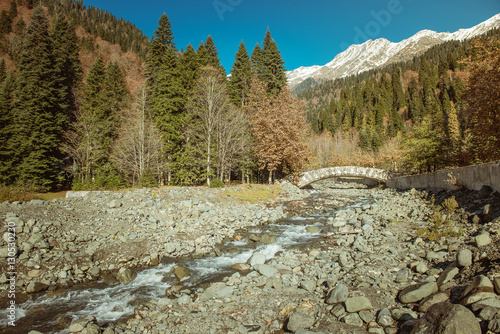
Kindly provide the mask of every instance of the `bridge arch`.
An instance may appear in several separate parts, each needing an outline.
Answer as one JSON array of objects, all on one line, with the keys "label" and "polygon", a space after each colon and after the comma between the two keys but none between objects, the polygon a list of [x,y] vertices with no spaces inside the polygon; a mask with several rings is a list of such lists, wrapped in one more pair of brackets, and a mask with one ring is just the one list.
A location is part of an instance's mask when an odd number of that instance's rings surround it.
[{"label": "bridge arch", "polygon": [[353,166],[340,166],[336,167],[332,167],[324,168],[316,170],[308,171],[300,174],[297,183],[296,183],[299,188],[302,188],[312,183],[323,179],[339,177],[357,177],[369,179],[378,181],[384,183],[390,178],[390,172],[380,169],[363,167]]}]

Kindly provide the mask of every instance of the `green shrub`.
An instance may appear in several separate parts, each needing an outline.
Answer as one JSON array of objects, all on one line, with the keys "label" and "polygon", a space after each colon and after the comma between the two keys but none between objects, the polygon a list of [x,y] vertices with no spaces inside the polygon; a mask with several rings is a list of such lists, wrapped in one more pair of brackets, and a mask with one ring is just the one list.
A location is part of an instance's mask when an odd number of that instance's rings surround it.
[{"label": "green shrub", "polygon": [[214,179],[210,181],[210,188],[224,188],[225,186],[224,182],[222,180],[218,179]]},{"label": "green shrub", "polygon": [[418,235],[432,241],[436,241],[443,237],[450,236],[457,236],[461,235],[462,231],[462,227],[459,225],[455,227],[452,223],[452,218],[455,211],[458,207],[458,204],[454,196],[453,197],[446,199],[442,204],[435,207],[433,212],[429,217],[429,225],[425,228],[419,229],[416,234]]}]

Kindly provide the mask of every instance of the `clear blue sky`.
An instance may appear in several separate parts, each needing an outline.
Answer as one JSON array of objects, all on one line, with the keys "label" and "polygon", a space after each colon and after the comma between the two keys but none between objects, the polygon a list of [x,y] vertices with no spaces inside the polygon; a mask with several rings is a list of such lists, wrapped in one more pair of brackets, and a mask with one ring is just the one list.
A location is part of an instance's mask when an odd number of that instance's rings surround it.
[{"label": "clear blue sky", "polygon": [[97,7],[108,11],[133,23],[150,38],[157,27],[160,16],[165,12],[171,21],[175,44],[179,49],[184,48],[190,43],[196,49],[202,40],[211,35],[219,52],[219,57],[228,74],[232,66],[239,44],[243,40],[250,54],[257,43],[261,43],[268,27],[281,52],[287,70],[292,70],[301,66],[324,65],[349,45],[362,43],[367,39],[385,38],[393,42],[398,42],[411,36],[422,29],[428,29],[440,32],[453,32],[461,28],[469,28],[500,13],[500,0],[310,0],[304,1],[292,0],[105,0],[84,0],[84,5]]}]

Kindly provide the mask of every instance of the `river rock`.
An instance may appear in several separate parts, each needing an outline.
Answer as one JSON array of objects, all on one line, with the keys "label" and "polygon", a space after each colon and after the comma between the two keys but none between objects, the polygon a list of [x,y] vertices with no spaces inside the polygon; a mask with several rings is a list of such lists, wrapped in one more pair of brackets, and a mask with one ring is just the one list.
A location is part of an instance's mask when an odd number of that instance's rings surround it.
[{"label": "river rock", "polygon": [[414,303],[419,301],[426,297],[435,293],[438,291],[438,287],[437,283],[433,282],[426,282],[412,285],[400,291],[398,298],[404,304],[410,303]]},{"label": "river rock", "polygon": [[315,319],[313,316],[299,312],[293,311],[288,318],[287,329],[293,332],[297,332],[299,330],[304,329],[308,329],[314,325]]},{"label": "river rock", "polygon": [[419,311],[422,312],[427,312],[428,309],[433,305],[438,303],[442,303],[448,301],[450,297],[450,291],[448,290],[446,291],[440,292],[425,298],[419,303]]},{"label": "river rock", "polygon": [[264,264],[266,260],[266,256],[264,254],[260,253],[255,253],[249,258],[248,263],[252,266],[259,264]]},{"label": "river rock", "polygon": [[348,293],[348,288],[345,284],[339,283],[335,288],[331,290],[327,297],[325,301],[328,304],[334,304],[344,302],[346,301]]},{"label": "river rock", "polygon": [[244,263],[236,263],[231,266],[231,269],[238,271],[245,271],[250,269],[252,267],[248,264]]},{"label": "river rock", "polygon": [[319,233],[320,230],[319,229],[317,226],[308,226],[305,228],[308,233],[315,234]]},{"label": "river rock", "polygon": [[40,282],[30,282],[26,288],[26,292],[29,293],[35,293],[46,290],[48,287],[49,286],[45,284]]},{"label": "river rock", "polygon": [[44,237],[42,233],[33,233],[28,240],[28,242],[32,244],[36,244],[44,239]]},{"label": "river rock", "polygon": [[341,320],[345,323],[349,325],[354,326],[360,327],[363,326],[363,321],[357,313],[352,313],[347,315]]},{"label": "river rock", "polygon": [[122,202],[120,200],[114,199],[115,200],[111,200],[108,205],[111,208],[120,208],[122,206]]},{"label": "river rock", "polygon": [[264,264],[256,264],[254,267],[256,271],[265,276],[270,277],[274,276],[274,274],[278,273],[278,270],[274,267],[270,265]]},{"label": "river rock", "polygon": [[377,323],[381,326],[385,327],[390,326],[394,323],[394,321],[390,312],[387,308],[382,308],[384,309],[380,310],[377,316]]},{"label": "river rock", "polygon": [[118,272],[118,273],[116,277],[117,280],[125,284],[130,282],[136,278],[137,274],[130,269],[128,268],[122,267]]},{"label": "river rock", "polygon": [[347,312],[349,312],[353,313],[358,312],[362,310],[369,310],[373,309],[373,307],[370,301],[367,297],[361,296],[357,296],[357,297],[346,298],[345,304]]},{"label": "river rock", "polygon": [[490,244],[492,240],[488,232],[483,232],[475,237],[475,240],[477,247],[482,247]]},{"label": "river rock", "polygon": [[178,281],[182,281],[185,278],[190,276],[191,275],[189,269],[181,265],[175,265],[173,269],[174,274],[176,278]]},{"label": "river rock", "polygon": [[457,254],[457,263],[458,267],[468,267],[472,265],[472,252],[468,249],[461,249]]},{"label": "river rock", "polygon": [[456,264],[451,264],[453,265],[448,266],[440,275],[437,281],[438,286],[440,287],[444,284],[452,280],[455,276],[459,274],[459,270],[456,266]]},{"label": "river rock", "polygon": [[481,334],[481,329],[479,322],[470,310],[461,305],[446,303],[439,303],[430,307],[423,317],[414,324],[411,334],[433,334],[437,333],[446,334],[457,334],[461,333],[474,334]]},{"label": "river rock", "polygon": [[72,333],[82,332],[87,326],[89,323],[94,322],[97,320],[93,317],[85,317],[87,318],[78,319],[73,321],[69,327],[68,330]]},{"label": "river rock", "polygon": [[276,237],[270,236],[268,234],[264,234],[260,239],[260,242],[264,244],[272,244],[276,242]]}]

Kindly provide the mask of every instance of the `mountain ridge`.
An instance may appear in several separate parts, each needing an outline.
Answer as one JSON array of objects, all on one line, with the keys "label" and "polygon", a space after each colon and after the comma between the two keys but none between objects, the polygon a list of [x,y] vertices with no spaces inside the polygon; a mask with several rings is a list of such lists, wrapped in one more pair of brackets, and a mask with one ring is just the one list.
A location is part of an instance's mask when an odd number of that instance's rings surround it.
[{"label": "mountain ridge", "polygon": [[388,65],[397,62],[410,60],[416,55],[423,53],[431,47],[435,45],[454,40],[463,40],[470,39],[483,34],[493,29],[500,28],[500,12],[487,20],[467,29],[460,29],[452,33],[448,32],[436,32],[431,30],[425,29],[418,32],[412,36],[397,43],[381,38],[374,40],[368,40],[361,44],[354,44],[344,51],[336,55],[333,60],[323,66],[317,65],[306,67],[300,67],[294,70],[287,72],[288,83],[292,90],[308,79],[317,82],[336,79],[357,74],[379,67]]}]

